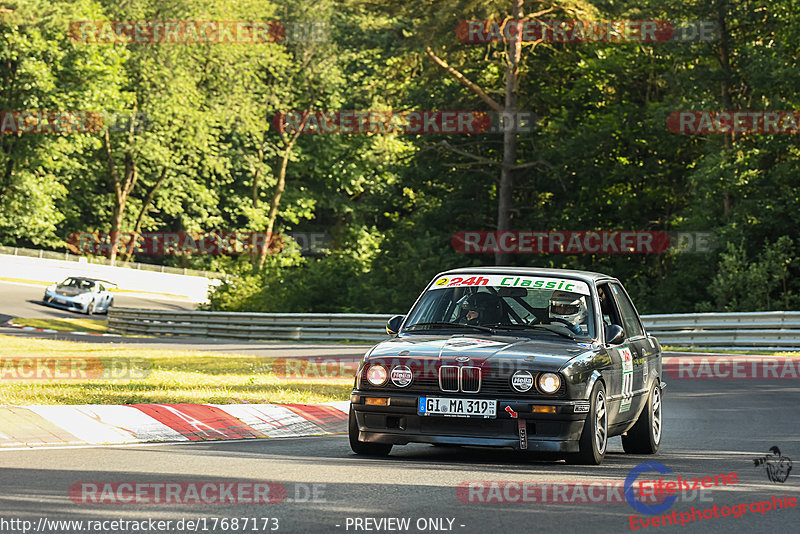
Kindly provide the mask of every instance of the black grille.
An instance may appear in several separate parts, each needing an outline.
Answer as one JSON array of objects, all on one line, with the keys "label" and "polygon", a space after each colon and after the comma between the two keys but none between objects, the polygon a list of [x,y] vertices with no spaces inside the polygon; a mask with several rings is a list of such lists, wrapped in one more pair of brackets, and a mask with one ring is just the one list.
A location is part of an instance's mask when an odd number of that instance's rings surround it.
[{"label": "black grille", "polygon": [[447,392],[459,392],[459,367],[453,366],[441,365],[439,372],[439,385],[441,390]]},{"label": "black grille", "polygon": [[465,367],[467,366],[461,368],[461,390],[466,393],[476,393],[480,391],[481,387],[481,369],[478,367]]}]

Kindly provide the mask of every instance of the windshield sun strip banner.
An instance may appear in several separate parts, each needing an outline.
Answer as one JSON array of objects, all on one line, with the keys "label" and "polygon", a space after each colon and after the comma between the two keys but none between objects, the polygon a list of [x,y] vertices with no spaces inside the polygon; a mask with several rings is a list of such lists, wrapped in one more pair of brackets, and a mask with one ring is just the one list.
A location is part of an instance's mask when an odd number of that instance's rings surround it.
[{"label": "windshield sun strip banner", "polygon": [[460,273],[456,275],[439,277],[431,286],[431,290],[447,288],[487,286],[498,287],[517,287],[548,290],[550,289],[567,291],[586,295],[590,294],[588,285],[582,281],[552,277],[537,277],[510,275]]}]

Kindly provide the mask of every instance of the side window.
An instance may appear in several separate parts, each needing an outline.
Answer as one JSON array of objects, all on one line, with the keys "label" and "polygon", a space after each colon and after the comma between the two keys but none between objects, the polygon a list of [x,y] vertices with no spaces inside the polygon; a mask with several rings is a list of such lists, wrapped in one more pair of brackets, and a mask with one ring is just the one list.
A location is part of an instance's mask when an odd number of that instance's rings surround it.
[{"label": "side window", "polygon": [[437,313],[442,311],[443,303],[442,301],[444,297],[442,295],[446,290],[440,291],[429,291],[424,294],[417,307],[407,320],[408,325],[419,322],[434,322],[438,320]]},{"label": "side window", "polygon": [[639,321],[638,316],[630,300],[622,288],[617,284],[612,284],[614,295],[619,305],[622,314],[622,318],[627,338],[639,337],[644,335],[644,331]]},{"label": "side window", "polygon": [[603,321],[606,326],[614,324],[624,327],[615,303],[609,284],[602,284],[597,287]]}]

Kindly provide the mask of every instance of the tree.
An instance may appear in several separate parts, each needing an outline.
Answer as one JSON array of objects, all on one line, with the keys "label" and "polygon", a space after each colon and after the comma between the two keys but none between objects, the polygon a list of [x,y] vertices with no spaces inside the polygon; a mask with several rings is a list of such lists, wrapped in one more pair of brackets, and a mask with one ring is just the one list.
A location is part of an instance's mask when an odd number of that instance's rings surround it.
[{"label": "tree", "polygon": [[61,205],[70,189],[86,179],[83,155],[92,150],[96,142],[92,135],[76,127],[62,133],[48,133],[40,117],[31,128],[43,133],[22,133],[26,126],[15,122],[21,117],[12,112],[69,112],[71,117],[79,120],[89,112],[101,114],[107,109],[114,109],[120,101],[121,80],[118,66],[125,56],[125,51],[106,46],[88,48],[67,38],[67,29],[73,17],[91,18],[97,15],[99,8],[95,2],[86,0],[77,2],[61,0],[51,2],[29,0],[24,2],[6,2],[0,16],[0,110],[4,110],[4,122],[0,132],[0,239],[20,244],[53,245],[62,241],[57,234],[58,225],[70,215]]}]

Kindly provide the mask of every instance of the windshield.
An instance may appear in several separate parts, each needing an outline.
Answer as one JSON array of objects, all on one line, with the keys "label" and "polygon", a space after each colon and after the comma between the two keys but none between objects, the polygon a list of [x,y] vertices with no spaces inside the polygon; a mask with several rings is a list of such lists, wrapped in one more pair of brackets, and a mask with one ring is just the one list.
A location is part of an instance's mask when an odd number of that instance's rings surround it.
[{"label": "windshield", "polygon": [[425,293],[411,312],[402,331],[407,332],[429,331],[439,329],[467,329],[493,331],[507,330],[534,334],[553,335],[575,338],[595,338],[594,311],[588,285],[584,282],[554,277],[460,274],[439,277]]},{"label": "windshield", "polygon": [[92,289],[94,284],[92,281],[83,279],[72,278],[68,278],[61,283],[58,287],[69,287],[76,288],[81,290],[88,291]]}]

